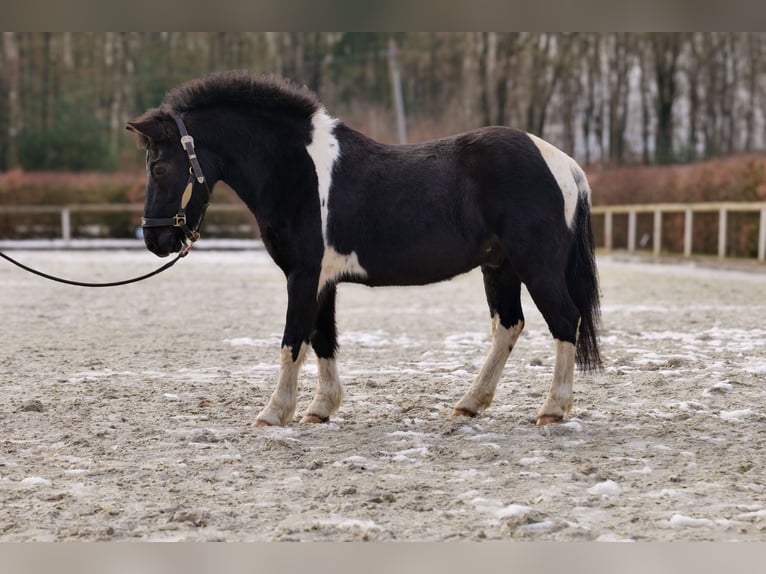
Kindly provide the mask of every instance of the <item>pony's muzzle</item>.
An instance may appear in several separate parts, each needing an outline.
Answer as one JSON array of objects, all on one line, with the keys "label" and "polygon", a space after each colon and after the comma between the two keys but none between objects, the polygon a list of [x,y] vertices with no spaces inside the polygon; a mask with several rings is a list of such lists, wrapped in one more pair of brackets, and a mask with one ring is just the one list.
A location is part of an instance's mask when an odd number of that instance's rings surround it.
[{"label": "pony's muzzle", "polygon": [[158,227],[156,228],[144,228],[144,239],[147,249],[159,257],[165,257],[172,253],[180,251],[185,246],[178,228],[170,227]]}]

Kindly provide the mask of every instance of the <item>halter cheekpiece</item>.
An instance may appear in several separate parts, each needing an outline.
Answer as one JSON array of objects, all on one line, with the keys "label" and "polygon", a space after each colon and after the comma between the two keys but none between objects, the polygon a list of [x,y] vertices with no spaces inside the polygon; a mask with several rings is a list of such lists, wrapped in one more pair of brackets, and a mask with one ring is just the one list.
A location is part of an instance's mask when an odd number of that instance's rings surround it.
[{"label": "halter cheekpiece", "polygon": [[[185,187],[178,212],[173,217],[163,218],[151,218],[141,217],[141,228],[170,226],[180,228],[184,234],[187,247],[186,252],[200,237],[199,229],[209,204],[210,190],[197,157],[193,138],[188,132],[180,115],[174,114],[172,116],[178,127],[181,136],[180,142],[187,155],[190,165],[190,174]],[[188,226],[186,208],[192,197],[195,183],[204,184],[208,195],[196,225],[192,228]]]}]

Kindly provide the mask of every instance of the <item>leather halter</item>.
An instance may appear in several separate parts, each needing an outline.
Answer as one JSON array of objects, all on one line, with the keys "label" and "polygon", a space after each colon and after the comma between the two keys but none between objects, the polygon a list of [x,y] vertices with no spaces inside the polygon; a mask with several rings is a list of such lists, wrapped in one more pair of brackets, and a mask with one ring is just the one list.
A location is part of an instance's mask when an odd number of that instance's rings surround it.
[{"label": "leather halter", "polygon": [[[200,238],[199,230],[209,203],[211,192],[198,160],[194,144],[194,139],[188,132],[180,115],[172,114],[181,135],[180,142],[187,155],[190,165],[190,175],[181,198],[179,210],[173,217],[163,218],[151,218],[141,217],[141,228],[171,226],[180,228],[185,235],[187,250]],[[188,226],[187,221],[186,208],[192,198],[195,182],[199,184],[204,184],[207,196],[199,218],[193,228]]]}]

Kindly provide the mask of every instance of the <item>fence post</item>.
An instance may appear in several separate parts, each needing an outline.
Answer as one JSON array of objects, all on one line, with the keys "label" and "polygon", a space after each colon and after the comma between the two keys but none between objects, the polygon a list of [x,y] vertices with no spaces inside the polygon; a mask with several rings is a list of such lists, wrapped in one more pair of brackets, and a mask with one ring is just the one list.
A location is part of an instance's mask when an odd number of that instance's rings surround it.
[{"label": "fence post", "polygon": [[604,234],[605,250],[610,252],[613,248],[613,213],[610,209],[604,212]]},{"label": "fence post", "polygon": [[719,211],[719,226],[718,249],[718,258],[725,258],[726,254],[727,225],[727,210],[725,207],[721,207]]},{"label": "fence post", "polygon": [[655,256],[659,256],[661,252],[662,234],[662,212],[658,207],[654,213],[654,219],[653,226],[654,224],[653,235],[653,252]]},{"label": "fence post", "polygon": [[69,207],[63,207],[61,211],[61,220],[62,238],[66,244],[71,241],[71,212]]},{"label": "fence post", "polygon": [[634,253],[636,249],[636,228],[637,214],[635,210],[630,210],[628,214],[628,249],[629,253]]},{"label": "fence post", "polygon": [[684,257],[690,257],[692,253],[693,224],[693,211],[690,207],[685,210],[684,231]]},{"label": "fence post", "polygon": [[760,214],[759,236],[758,249],[758,261],[762,262],[766,261],[766,208],[762,208]]}]

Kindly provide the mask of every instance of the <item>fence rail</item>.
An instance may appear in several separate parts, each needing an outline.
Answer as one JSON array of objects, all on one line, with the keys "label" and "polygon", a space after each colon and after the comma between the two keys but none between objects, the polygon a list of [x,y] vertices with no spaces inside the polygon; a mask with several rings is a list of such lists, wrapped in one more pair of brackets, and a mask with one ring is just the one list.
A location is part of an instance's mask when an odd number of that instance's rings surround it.
[{"label": "fence rail", "polygon": [[[607,251],[614,250],[614,215],[627,215],[628,220],[627,241],[627,250],[632,253],[636,252],[637,236],[637,219],[639,214],[653,214],[652,252],[659,257],[662,247],[662,226],[664,214],[684,213],[683,256],[691,256],[693,248],[693,225],[695,213],[718,213],[718,256],[723,259],[727,255],[727,245],[728,217],[730,213],[756,212],[760,214],[757,244],[757,258],[760,263],[766,261],[766,202],[717,202],[713,203],[675,203],[593,206],[592,215],[603,215],[603,248]],[[60,238],[65,245],[73,240],[72,215],[80,213],[141,213],[143,206],[136,204],[87,204],[83,205],[49,206],[32,206],[26,205],[0,206],[0,214],[60,214]],[[246,212],[245,208],[238,204],[215,204],[210,206],[208,213],[227,213]]]},{"label": "fence rail", "polygon": [[[9,214],[31,215],[40,214],[59,214],[60,220],[60,239],[66,244],[72,241],[73,235],[72,216],[76,214],[91,213],[132,213],[137,215],[142,213],[144,207],[139,204],[84,204],[80,205],[67,205],[59,206],[51,205],[45,206],[23,205],[14,205],[0,206],[0,215]],[[210,205],[207,213],[211,214],[220,213],[243,213],[247,211],[241,204],[224,204]]]},{"label": "fence rail", "polygon": [[725,258],[727,253],[728,217],[730,213],[760,212],[757,244],[757,260],[763,263],[766,259],[766,202],[714,202],[712,203],[675,203],[597,206],[592,207],[593,215],[604,215],[604,248],[608,251],[612,250],[614,245],[614,215],[628,215],[628,251],[632,253],[636,251],[637,219],[638,214],[653,213],[652,247],[654,255],[660,256],[662,247],[662,229],[663,213],[684,213],[683,255],[687,257],[691,256],[693,247],[693,222],[695,213],[718,213],[718,258]]}]

